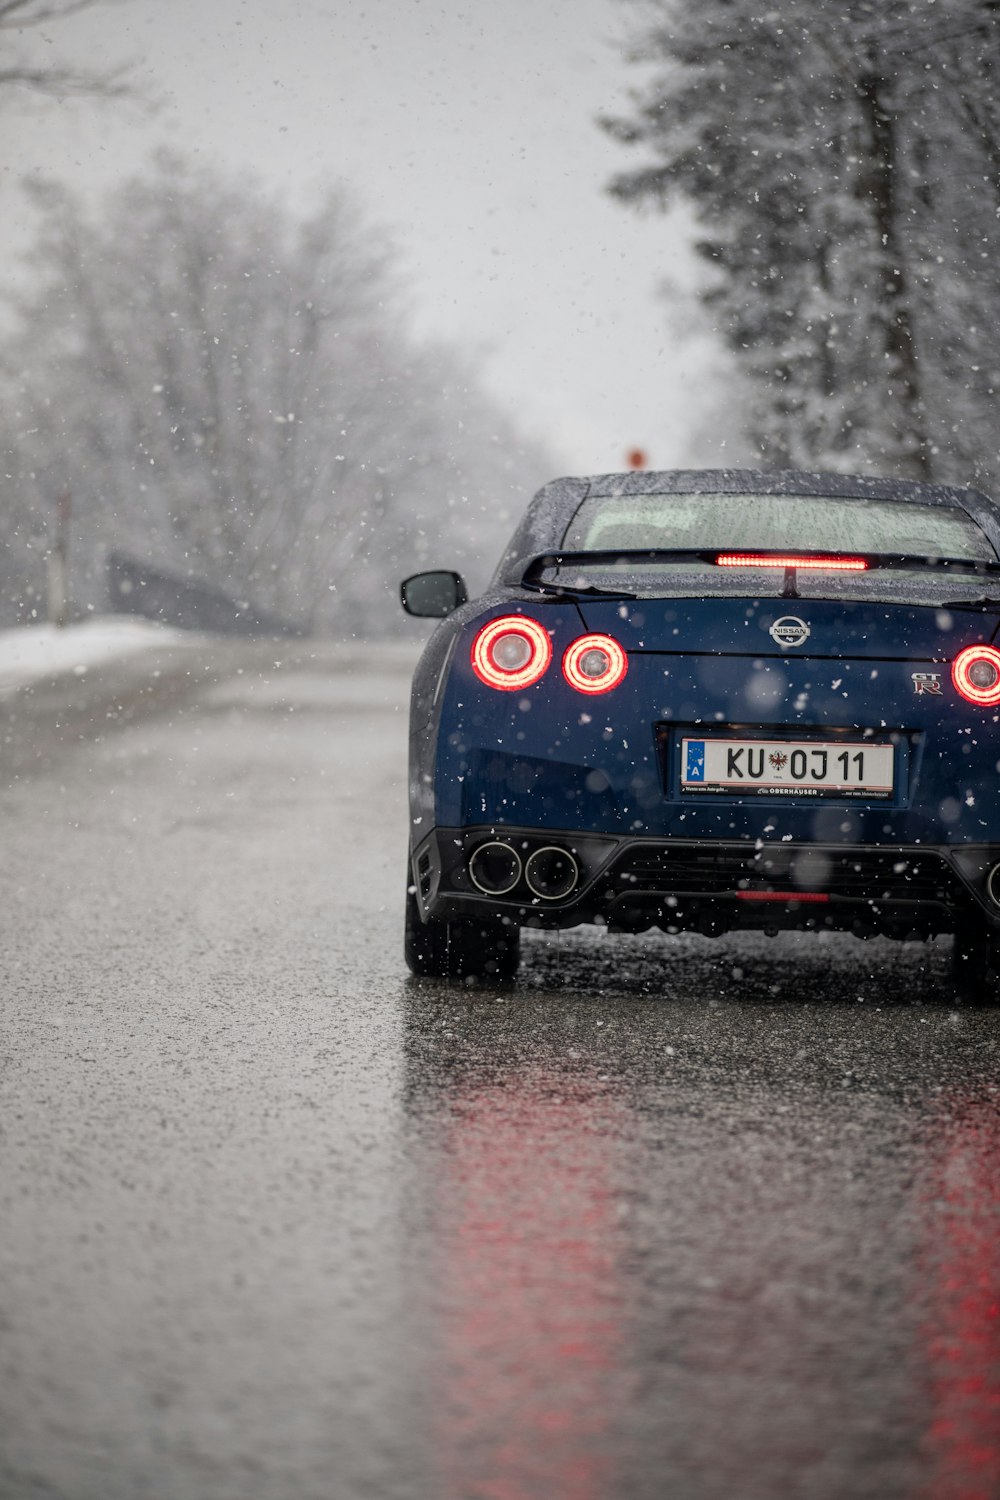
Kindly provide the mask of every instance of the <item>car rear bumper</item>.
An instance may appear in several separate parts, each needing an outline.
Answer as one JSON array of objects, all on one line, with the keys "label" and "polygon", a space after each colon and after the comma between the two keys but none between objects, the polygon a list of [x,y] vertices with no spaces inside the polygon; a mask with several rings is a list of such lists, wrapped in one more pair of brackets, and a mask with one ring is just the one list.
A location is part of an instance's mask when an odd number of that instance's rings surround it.
[{"label": "car rear bumper", "polygon": [[[971,928],[1000,930],[1000,845],[913,846],[629,838],[485,825],[435,830],[413,851],[412,872],[423,917],[496,916],[529,926],[560,929],[593,922],[618,930],[640,931],[651,927],[716,935],[731,930],[843,930],[861,936],[920,938]],[[542,849],[562,849],[578,871],[573,890],[553,900],[531,889],[531,856]],[[502,894],[478,888],[470,862],[479,847],[498,843],[513,851],[512,868],[521,874]]]}]

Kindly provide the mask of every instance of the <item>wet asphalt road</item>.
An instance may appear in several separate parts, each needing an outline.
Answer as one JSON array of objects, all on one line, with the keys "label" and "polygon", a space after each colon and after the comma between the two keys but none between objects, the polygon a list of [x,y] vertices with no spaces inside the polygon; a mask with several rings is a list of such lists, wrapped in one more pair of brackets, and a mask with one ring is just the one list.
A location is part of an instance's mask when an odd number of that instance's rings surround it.
[{"label": "wet asphalt road", "polygon": [[4,1500],[431,1500],[995,1500],[1000,1481],[1000,1011],[961,1005],[948,983],[946,946],[861,945],[851,940],[529,938],[517,986],[473,991],[407,980],[402,964],[405,653],[228,643],[136,659],[0,702],[3,1021],[0,1132],[0,1497]]}]

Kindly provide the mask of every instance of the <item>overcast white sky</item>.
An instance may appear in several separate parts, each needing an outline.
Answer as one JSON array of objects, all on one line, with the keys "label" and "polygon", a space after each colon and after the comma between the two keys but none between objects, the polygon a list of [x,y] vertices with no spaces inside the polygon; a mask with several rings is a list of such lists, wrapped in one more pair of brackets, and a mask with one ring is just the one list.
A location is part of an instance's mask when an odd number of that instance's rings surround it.
[{"label": "overcast white sky", "polygon": [[631,12],[620,0],[126,0],[46,30],[44,54],[78,62],[132,58],[138,79],[162,104],[148,116],[128,107],[7,100],[1,120],[0,251],[8,254],[25,238],[26,212],[15,190],[18,177],[45,171],[98,189],[135,170],[154,144],[166,140],[205,159],[253,166],[268,182],[300,197],[331,177],[355,185],[374,220],[388,226],[405,255],[419,325],[473,346],[485,379],[527,429],[548,439],[566,472],[619,469],[628,447],[643,446],[655,467],[730,460],[717,390],[718,355],[686,297],[673,311],[656,294],[665,277],[689,289],[697,273],[683,233],[660,216],[636,218],[604,193],[606,180],[629,160],[596,126],[595,117],[623,105],[633,76],[616,45]]}]

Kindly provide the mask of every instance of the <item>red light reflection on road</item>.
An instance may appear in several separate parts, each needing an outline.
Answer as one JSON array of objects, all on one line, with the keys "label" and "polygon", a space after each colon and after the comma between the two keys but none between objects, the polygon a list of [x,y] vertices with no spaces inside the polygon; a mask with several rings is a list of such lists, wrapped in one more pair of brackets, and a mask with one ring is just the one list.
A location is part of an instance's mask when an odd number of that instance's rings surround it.
[{"label": "red light reflection on road", "polygon": [[926,1200],[930,1237],[925,1246],[925,1273],[930,1278],[931,1316],[927,1330],[933,1416],[927,1439],[929,1465],[924,1500],[996,1500],[1000,1493],[1000,1108],[995,1104],[966,1109],[947,1129]]},{"label": "red light reflection on road", "polygon": [[620,1341],[616,1288],[616,1219],[609,1180],[607,1135],[617,1113],[611,1102],[585,1088],[578,1096],[535,1097],[518,1097],[515,1083],[485,1087],[456,1097],[440,1155],[437,1199],[443,1221],[444,1380],[436,1426],[444,1497],[457,1500],[603,1500],[611,1491],[605,1439]]}]

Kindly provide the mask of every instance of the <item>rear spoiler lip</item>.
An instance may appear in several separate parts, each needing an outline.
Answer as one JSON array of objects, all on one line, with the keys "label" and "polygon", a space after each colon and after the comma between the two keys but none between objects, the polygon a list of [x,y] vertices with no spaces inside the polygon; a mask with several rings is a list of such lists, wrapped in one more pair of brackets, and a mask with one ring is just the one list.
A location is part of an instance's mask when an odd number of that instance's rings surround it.
[{"label": "rear spoiler lip", "polygon": [[[690,549],[605,549],[589,551],[552,551],[535,554],[514,563],[508,571],[506,582],[545,593],[570,594],[587,592],[570,584],[545,582],[538,575],[546,568],[579,565],[666,562],[698,562],[714,567],[718,558],[737,551],[748,552],[752,549],[714,547]],[[864,559],[869,571],[890,570],[949,572],[1000,577],[1000,560],[990,561],[927,556],[923,554],[849,552],[818,549],[797,549],[803,559],[841,559],[848,556]],[[783,558],[796,555],[796,548],[753,548],[753,556]],[[735,571],[756,571],[751,567]]]}]

